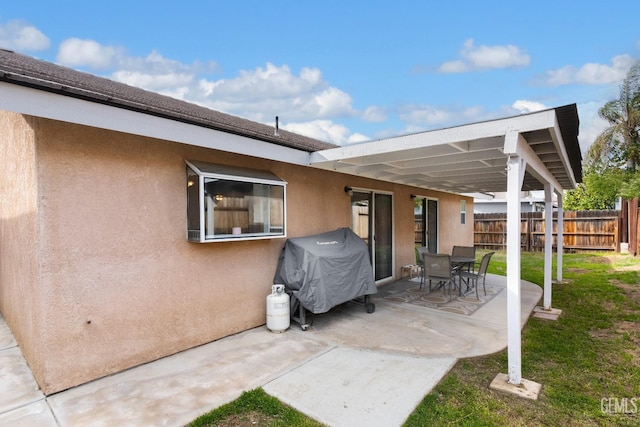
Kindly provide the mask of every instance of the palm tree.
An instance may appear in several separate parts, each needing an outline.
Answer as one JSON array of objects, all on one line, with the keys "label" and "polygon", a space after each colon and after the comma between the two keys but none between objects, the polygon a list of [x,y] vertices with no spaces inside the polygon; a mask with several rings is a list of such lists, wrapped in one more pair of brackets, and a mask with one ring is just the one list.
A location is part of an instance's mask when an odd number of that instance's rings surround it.
[{"label": "palm tree", "polygon": [[587,165],[598,171],[610,167],[624,168],[631,172],[635,172],[640,162],[640,140],[639,136],[640,126],[640,60],[631,67],[620,87],[620,94],[618,99],[611,100],[598,110],[599,116],[608,122],[610,126],[601,133],[590,148],[587,155]]}]

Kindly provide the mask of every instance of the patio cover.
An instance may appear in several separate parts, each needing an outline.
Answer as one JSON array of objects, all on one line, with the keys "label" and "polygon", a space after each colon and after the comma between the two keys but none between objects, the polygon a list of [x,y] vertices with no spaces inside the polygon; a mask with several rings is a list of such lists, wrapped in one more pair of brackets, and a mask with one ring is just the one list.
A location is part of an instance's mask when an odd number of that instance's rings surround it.
[{"label": "patio cover", "polygon": [[513,117],[424,132],[319,151],[312,154],[310,164],[315,167],[407,185],[456,193],[507,192],[506,166],[508,157],[520,156],[527,160],[522,190],[544,190],[544,183],[552,183],[556,189],[571,189],[582,180],[581,167],[581,154],[577,138],[579,125],[576,104],[565,106]]},{"label": "patio cover", "polygon": [[[507,192],[507,261],[508,383],[521,385],[520,274],[520,197],[523,190],[545,190],[545,212],[553,212],[552,197],[555,192],[558,199],[557,280],[562,282],[562,200],[563,190],[574,188],[582,179],[581,154],[577,136],[579,124],[577,106],[573,104],[518,116],[419,133],[314,152],[310,156],[310,165],[318,168],[423,188],[461,194],[499,192]],[[551,310],[552,256],[552,215],[545,216],[544,309]]]}]

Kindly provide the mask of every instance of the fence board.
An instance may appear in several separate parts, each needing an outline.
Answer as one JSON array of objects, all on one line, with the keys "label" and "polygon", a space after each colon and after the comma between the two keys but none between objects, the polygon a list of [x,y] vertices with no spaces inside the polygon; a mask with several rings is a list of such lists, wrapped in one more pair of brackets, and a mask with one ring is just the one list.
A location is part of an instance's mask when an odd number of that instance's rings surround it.
[{"label": "fence board", "polygon": [[[619,235],[620,211],[599,211],[565,211],[563,217],[563,247],[567,250],[596,250],[619,251]],[[486,249],[506,249],[506,213],[494,213],[490,214],[474,214],[474,244],[477,248]],[[544,251],[545,229],[545,220],[542,212],[521,213],[521,249],[528,251]],[[557,213],[554,213],[553,228],[553,247],[557,248]]]}]

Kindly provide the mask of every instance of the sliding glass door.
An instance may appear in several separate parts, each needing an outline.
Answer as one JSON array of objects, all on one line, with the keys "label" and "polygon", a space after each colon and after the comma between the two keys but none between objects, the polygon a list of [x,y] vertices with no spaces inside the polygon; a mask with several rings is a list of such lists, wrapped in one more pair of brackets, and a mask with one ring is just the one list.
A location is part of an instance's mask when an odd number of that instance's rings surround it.
[{"label": "sliding glass door", "polygon": [[376,281],[385,279],[393,276],[393,215],[392,194],[387,194],[362,191],[354,191],[351,202],[352,210],[352,229],[367,243]]}]

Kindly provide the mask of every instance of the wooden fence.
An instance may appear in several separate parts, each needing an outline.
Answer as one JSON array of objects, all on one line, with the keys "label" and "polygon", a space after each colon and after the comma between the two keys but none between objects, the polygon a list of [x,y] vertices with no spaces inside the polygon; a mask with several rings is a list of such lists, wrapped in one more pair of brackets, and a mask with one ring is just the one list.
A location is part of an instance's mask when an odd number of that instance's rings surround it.
[{"label": "wooden fence", "polygon": [[[601,250],[618,252],[620,248],[620,235],[621,211],[565,211],[563,217],[563,246],[566,251],[577,250]],[[494,213],[490,214],[474,214],[474,245],[481,249],[506,249],[506,213]],[[522,213],[520,225],[521,239],[521,249],[525,251],[544,251],[545,218],[541,212]],[[557,239],[557,213],[554,213],[553,228],[553,248],[556,249]]]}]

